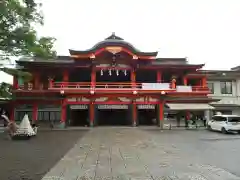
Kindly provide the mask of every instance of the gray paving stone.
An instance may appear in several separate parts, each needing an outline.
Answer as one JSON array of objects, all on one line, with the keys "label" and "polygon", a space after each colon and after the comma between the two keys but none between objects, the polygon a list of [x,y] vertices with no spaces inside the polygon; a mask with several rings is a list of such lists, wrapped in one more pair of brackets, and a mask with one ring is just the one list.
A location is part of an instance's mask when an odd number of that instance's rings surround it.
[{"label": "gray paving stone", "polygon": [[[86,180],[90,179],[95,180],[109,180],[107,179],[116,180],[178,180],[240,180],[240,178],[233,174],[227,171],[212,165],[207,165],[202,163],[201,159],[196,157],[193,152],[185,151],[185,147],[178,143],[178,141],[174,139],[170,141],[160,133],[152,133],[136,128],[94,128],[81,139],[46,175],[43,180],[53,179],[72,180]],[[191,146],[191,142],[185,142],[190,146]]]}]

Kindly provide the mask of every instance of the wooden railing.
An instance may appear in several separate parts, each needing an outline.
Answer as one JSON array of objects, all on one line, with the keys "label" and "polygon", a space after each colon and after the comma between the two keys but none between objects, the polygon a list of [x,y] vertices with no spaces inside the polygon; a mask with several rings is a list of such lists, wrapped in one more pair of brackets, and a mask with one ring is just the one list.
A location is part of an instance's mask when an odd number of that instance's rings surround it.
[{"label": "wooden railing", "polygon": [[123,82],[98,82],[94,84],[93,84],[86,82],[54,82],[52,88],[68,88],[73,89],[71,88],[78,89],[82,89],[86,88],[88,89],[93,88],[97,89],[102,88],[114,89],[118,88],[126,88],[124,89],[130,88],[128,89],[135,88],[141,88],[141,83],[134,83],[134,84]]},{"label": "wooden railing", "polygon": [[[166,83],[170,85],[165,89],[151,88],[153,89],[144,89],[142,85],[143,83],[120,82],[98,82],[93,84],[90,82],[54,82],[51,84],[49,84],[48,90],[59,90],[73,89],[90,90],[94,90],[92,89],[99,90],[103,90],[107,89],[111,90],[118,90],[116,89],[123,90],[168,90],[178,92],[177,90],[172,88],[171,85],[171,83]],[[191,91],[190,92],[210,92],[208,87],[196,86],[188,86],[191,87]],[[18,87],[22,90],[30,90],[28,91],[35,90],[47,90],[47,89],[40,88],[38,89],[34,89],[32,85],[26,86],[27,85],[23,86]]]},{"label": "wooden railing", "polygon": [[210,94],[210,91],[208,87],[198,86],[192,86],[192,91],[195,92],[209,92]]},{"label": "wooden railing", "polygon": [[[142,83],[138,83],[122,82],[98,82],[94,84],[93,84],[86,82],[54,82],[52,86],[53,89],[66,89],[64,88],[73,89],[129,89],[146,90],[150,90],[148,89],[143,89],[142,87]],[[192,92],[209,92],[209,91],[208,87],[196,86],[191,86]],[[171,83],[169,83],[169,89],[149,89],[152,90],[175,90],[171,88]]]}]

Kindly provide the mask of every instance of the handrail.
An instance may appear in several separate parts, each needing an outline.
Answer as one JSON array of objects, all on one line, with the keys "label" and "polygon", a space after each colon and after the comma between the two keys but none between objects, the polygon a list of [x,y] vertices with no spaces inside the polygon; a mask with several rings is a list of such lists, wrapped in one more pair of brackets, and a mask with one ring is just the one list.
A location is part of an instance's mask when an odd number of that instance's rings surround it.
[{"label": "handrail", "polygon": [[[91,85],[91,82],[54,82],[54,84],[59,85],[59,84],[61,85],[78,84],[87,85]],[[119,85],[119,84],[124,85],[129,85],[133,83],[129,82],[97,82],[94,84],[99,85],[97,84],[101,85],[104,84]],[[134,83],[137,84],[143,84],[141,83]]]},{"label": "handrail", "polygon": [[204,91],[210,92],[210,89],[208,87],[198,86],[192,86],[192,90],[193,92]]},{"label": "handrail", "polygon": [[132,88],[133,86],[140,89],[141,83],[125,83],[127,82],[121,83],[102,82],[98,83],[98,82],[94,84],[83,82],[65,82],[62,83],[60,82],[56,83],[53,83],[53,88],[94,88],[92,87],[97,88]]},{"label": "handrail", "polygon": [[[75,83],[80,84],[91,84],[91,82],[54,82],[54,84],[77,84]],[[130,82],[95,82],[95,84],[107,84],[105,83],[110,84],[133,84]],[[166,82],[162,81],[160,82],[156,82],[156,84],[159,83],[169,83],[171,82]],[[140,84],[145,83],[143,82],[135,82],[135,84]],[[148,83],[148,82],[144,82],[146,83]]]},{"label": "handrail", "polygon": [[[94,89],[103,88],[109,88],[107,89],[114,88],[124,88],[122,89],[130,88],[142,89],[142,84],[144,83],[140,83],[122,82],[97,82],[93,84],[90,83],[92,82],[54,82],[53,84],[53,88],[96,88]],[[192,92],[209,92],[209,88],[208,87],[198,86],[189,86],[192,88]],[[172,88],[170,87],[169,87],[170,89]],[[170,86],[170,83],[169,84]]]},{"label": "handrail", "polygon": [[[97,82],[93,84],[90,82],[53,82],[51,87],[47,88],[50,89],[93,89],[91,88],[98,89],[134,89],[145,90],[143,89],[142,88],[142,83],[121,82]],[[208,87],[198,86],[188,86],[191,87],[192,91],[189,92],[210,92],[209,88]],[[22,86],[21,89],[24,90],[38,90],[31,87],[26,88],[26,87]],[[169,83],[169,90],[175,90],[171,88],[171,83]],[[151,89],[154,90],[159,90],[157,89]],[[40,90],[42,89],[37,89]],[[183,84],[182,86],[184,86]]]}]

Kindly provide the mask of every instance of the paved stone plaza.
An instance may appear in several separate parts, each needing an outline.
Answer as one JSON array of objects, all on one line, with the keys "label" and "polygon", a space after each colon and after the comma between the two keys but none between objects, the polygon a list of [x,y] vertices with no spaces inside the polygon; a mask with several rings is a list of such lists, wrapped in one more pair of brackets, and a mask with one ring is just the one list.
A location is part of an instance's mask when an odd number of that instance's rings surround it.
[{"label": "paved stone plaza", "polygon": [[87,128],[82,130],[60,131],[44,130],[40,130],[37,136],[27,141],[12,141],[7,137],[6,133],[0,133],[0,180],[41,180],[44,175],[66,154],[87,131]]},{"label": "paved stone plaza", "polygon": [[45,176],[42,180],[53,180],[57,179],[66,180],[83,180],[92,179],[99,180],[116,179],[123,180],[127,179],[146,180],[213,180],[240,180],[240,170],[239,166],[240,158],[240,136],[236,135],[223,135],[218,133],[205,131],[205,130],[194,131],[175,130],[162,132],[158,129],[146,128],[129,128],[99,127],[89,131]]}]

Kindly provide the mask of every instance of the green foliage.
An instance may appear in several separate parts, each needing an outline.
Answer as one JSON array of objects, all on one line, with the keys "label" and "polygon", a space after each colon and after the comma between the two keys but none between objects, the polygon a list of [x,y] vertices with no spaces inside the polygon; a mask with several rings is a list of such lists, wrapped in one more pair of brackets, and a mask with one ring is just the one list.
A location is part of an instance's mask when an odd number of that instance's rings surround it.
[{"label": "green foliage", "polygon": [[12,89],[12,85],[5,83],[1,83],[0,86],[0,98],[11,98],[12,96],[12,92],[11,94]]},{"label": "green foliage", "polygon": [[0,70],[1,70],[6,73],[10,75],[18,77],[22,77],[23,78],[25,82],[27,82],[31,80],[32,80],[32,74],[28,72],[22,71],[17,69],[9,68],[1,68]]},{"label": "green foliage", "polygon": [[47,58],[52,57],[56,55],[56,53],[53,49],[53,44],[55,41],[55,39],[51,37],[44,37],[38,38],[36,32],[34,28],[35,25],[39,24],[43,25],[43,17],[41,11],[40,12],[41,5],[40,3],[36,3],[35,0],[0,0],[0,54],[12,56],[19,56],[26,55],[35,56],[43,58]]}]

